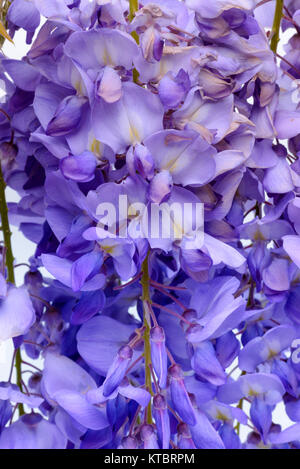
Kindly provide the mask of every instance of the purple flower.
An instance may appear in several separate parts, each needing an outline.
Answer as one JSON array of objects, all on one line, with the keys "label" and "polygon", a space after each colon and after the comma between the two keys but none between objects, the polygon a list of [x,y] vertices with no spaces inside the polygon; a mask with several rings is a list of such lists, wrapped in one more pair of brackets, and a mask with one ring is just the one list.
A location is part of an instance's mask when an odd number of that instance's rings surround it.
[{"label": "purple flower", "polygon": [[[5,428],[0,437],[0,448],[3,449],[66,449],[67,443],[67,439],[55,424],[43,419],[41,415],[32,413],[24,416],[19,420],[7,428]],[[19,438],[21,434],[23,438]]]},{"label": "purple flower", "polygon": [[103,410],[91,404],[86,397],[87,392],[91,389],[96,389],[96,384],[92,377],[81,367],[67,357],[51,354],[47,354],[43,376],[42,385],[42,390],[46,398],[50,404],[59,406],[77,422],[87,428],[95,430],[103,429],[108,426],[107,418]]},{"label": "purple flower", "polygon": [[34,309],[27,290],[23,287],[19,288],[11,287],[8,290],[7,295],[4,299],[0,300],[0,341],[4,341],[8,339],[24,335],[28,332],[31,327],[35,322],[36,318]]}]

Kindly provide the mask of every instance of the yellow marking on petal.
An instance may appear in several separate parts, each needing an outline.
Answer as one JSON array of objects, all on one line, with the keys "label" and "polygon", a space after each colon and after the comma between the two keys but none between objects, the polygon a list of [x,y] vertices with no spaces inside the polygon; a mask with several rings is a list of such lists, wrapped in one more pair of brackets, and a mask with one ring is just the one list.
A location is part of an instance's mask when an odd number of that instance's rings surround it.
[{"label": "yellow marking on petal", "polygon": [[230,418],[226,415],[222,413],[222,412],[218,410],[215,417],[217,420],[221,420],[225,422],[228,421],[230,421]]},{"label": "yellow marking on petal", "polygon": [[105,252],[111,255],[115,252],[115,250],[116,246],[104,245],[102,243],[101,247]]},{"label": "yellow marking on petal", "polygon": [[259,396],[260,393],[255,390],[251,388],[250,388],[248,392],[249,397],[255,397]]},{"label": "yellow marking on petal", "polygon": [[268,360],[273,358],[277,356],[278,355],[278,351],[274,351],[276,350],[269,349],[268,352],[268,358],[267,358]]},{"label": "yellow marking on petal", "polygon": [[90,146],[91,152],[98,156],[102,156],[101,147],[101,142],[98,140],[94,138]]},{"label": "yellow marking on petal", "polygon": [[182,225],[176,223],[175,219],[173,217],[171,220],[173,225],[174,235],[175,238],[178,239],[182,239],[184,234],[184,229]]},{"label": "yellow marking on petal", "polygon": [[77,80],[74,84],[74,87],[77,92],[77,94],[82,96],[84,94],[83,91],[83,84],[81,80]]},{"label": "yellow marking on petal", "polygon": [[103,52],[103,57],[102,55],[103,62],[106,64],[104,65],[109,65],[114,66],[113,61],[106,47],[104,47]]},{"label": "yellow marking on petal", "polygon": [[137,216],[138,210],[135,209],[133,205],[129,205],[128,210],[128,217],[133,217],[135,218]]},{"label": "yellow marking on petal", "polygon": [[178,161],[178,157],[174,158],[167,163],[163,168],[163,169],[168,170],[171,172],[176,169]]},{"label": "yellow marking on petal", "polygon": [[265,238],[259,230],[257,230],[254,234],[253,240],[258,241],[263,241],[267,240]]},{"label": "yellow marking on petal", "polygon": [[140,142],[141,140],[139,133],[137,129],[134,125],[129,124],[130,140],[133,144],[136,143]]}]

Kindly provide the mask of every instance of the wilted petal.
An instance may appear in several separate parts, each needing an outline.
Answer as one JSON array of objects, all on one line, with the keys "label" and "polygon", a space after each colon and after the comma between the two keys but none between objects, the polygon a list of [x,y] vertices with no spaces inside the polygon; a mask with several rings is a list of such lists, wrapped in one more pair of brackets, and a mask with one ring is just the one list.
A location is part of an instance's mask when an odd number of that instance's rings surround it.
[{"label": "wilted petal", "polygon": [[210,143],[217,143],[223,138],[229,129],[233,119],[233,99],[231,95],[216,102],[205,100],[200,96],[199,90],[192,89],[188,95],[182,107],[174,113],[174,119],[179,128],[183,128],[187,125],[188,128],[198,131],[202,137],[206,139]]},{"label": "wilted petal", "polygon": [[193,9],[201,14],[205,18],[215,18],[225,11],[232,8],[251,11],[256,5],[255,0],[231,0],[229,5],[228,0],[215,0],[213,3],[209,4],[204,0],[188,0],[187,4],[189,8]]}]

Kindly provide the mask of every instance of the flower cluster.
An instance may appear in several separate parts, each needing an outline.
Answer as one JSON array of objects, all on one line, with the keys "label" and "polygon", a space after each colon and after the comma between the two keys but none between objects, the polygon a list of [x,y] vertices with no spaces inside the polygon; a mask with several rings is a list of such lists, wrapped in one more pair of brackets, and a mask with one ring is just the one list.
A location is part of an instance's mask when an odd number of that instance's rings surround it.
[{"label": "flower cluster", "polygon": [[[4,241],[1,252],[0,299],[0,341],[14,339],[17,382],[0,383],[0,448],[65,448],[178,449],[300,448],[300,124],[299,91],[300,69],[300,1],[207,0],[129,0],[13,0],[6,15],[7,27],[11,37],[20,28],[26,31],[30,50],[21,61],[0,56],[0,81],[6,92],[0,107],[1,213]],[[202,243],[190,236],[191,224],[182,226],[173,220],[180,235],[177,239],[148,235],[145,207],[190,204],[204,205],[204,231]],[[3,180],[20,195],[20,203],[8,203],[9,219],[36,246],[22,287],[15,286]],[[135,209],[120,220],[99,213],[98,205],[117,206],[121,196]],[[291,34],[283,55],[277,53],[279,26]],[[284,430],[274,412],[279,406],[291,422]],[[122,224],[126,224],[127,236],[121,236]]]}]

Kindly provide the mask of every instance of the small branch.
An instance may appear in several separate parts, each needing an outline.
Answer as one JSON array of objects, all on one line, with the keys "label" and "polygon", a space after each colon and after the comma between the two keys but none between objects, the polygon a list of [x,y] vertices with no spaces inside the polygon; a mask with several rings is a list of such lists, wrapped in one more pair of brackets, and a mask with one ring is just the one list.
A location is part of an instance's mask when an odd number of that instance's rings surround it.
[{"label": "small branch", "polygon": [[141,272],[140,274],[136,275],[133,279],[126,283],[121,285],[116,286],[112,289],[115,291],[121,290],[133,284],[141,278],[142,274]]},{"label": "small branch", "polygon": [[297,68],[290,62],[284,57],[279,54],[276,51],[276,56],[279,58],[293,69],[296,73],[300,75],[300,70]]},{"label": "small branch", "polygon": [[271,1],[273,0],[263,0],[261,1],[256,5],[255,9],[265,4],[270,2]]},{"label": "small branch", "polygon": [[187,290],[186,287],[182,287],[169,285],[165,285],[160,283],[153,280],[151,280],[151,285],[159,287],[163,289],[177,291],[185,291]]},{"label": "small branch", "polygon": [[190,326],[194,325],[184,317],[169,308],[159,304],[152,302],[153,307],[154,307],[161,310],[166,312],[166,313],[170,314],[180,320],[184,322]]}]

